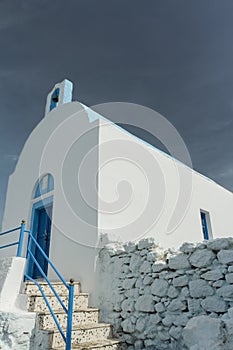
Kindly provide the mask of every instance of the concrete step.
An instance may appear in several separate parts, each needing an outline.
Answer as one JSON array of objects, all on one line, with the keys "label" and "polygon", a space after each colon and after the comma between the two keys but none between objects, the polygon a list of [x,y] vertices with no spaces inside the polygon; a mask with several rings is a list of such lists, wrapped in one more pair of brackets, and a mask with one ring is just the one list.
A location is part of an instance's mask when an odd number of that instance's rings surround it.
[{"label": "concrete step", "polygon": [[[97,342],[89,342],[77,345],[72,346],[72,350],[125,350],[127,349],[126,345],[121,342],[117,339],[109,339],[105,340],[101,340]],[[50,350],[65,350],[65,348],[64,346],[60,348],[54,348]]]},{"label": "concrete step", "polygon": [[[40,296],[41,294],[40,290],[34,282],[26,282],[25,285],[25,293],[29,295],[30,296]],[[51,283],[58,294],[59,295],[68,295],[68,290],[62,282],[60,282],[52,281]],[[46,295],[54,295],[51,289],[45,280],[38,280],[43,290]],[[76,295],[80,293],[81,293],[81,291],[80,282],[75,282],[74,293]]]},{"label": "concrete step", "polygon": [[[99,316],[99,310],[94,308],[87,308],[89,309],[74,311],[73,314],[73,327],[85,325],[91,325],[98,324]],[[56,325],[50,311],[47,311],[43,313],[38,313],[38,317],[40,329],[47,330],[55,329]],[[54,311],[54,313],[58,320],[62,329],[66,329],[67,325],[67,314],[63,311]]]},{"label": "concrete step", "polygon": [[[72,334],[72,345],[81,345],[85,343],[89,343],[91,342],[98,343],[112,337],[112,329],[111,325],[107,324],[102,324],[98,323],[100,324],[87,325],[83,325],[78,327],[73,327]],[[54,329],[54,331],[50,333],[52,338],[52,346],[53,348],[60,347],[64,347],[64,342],[60,333],[57,329]]]},{"label": "concrete step", "polygon": [[[39,295],[29,295],[28,298],[28,306],[27,304],[28,311],[35,312],[43,312],[48,310],[48,308],[46,304],[42,295],[38,296]],[[88,294],[86,293],[79,293],[81,294],[76,294],[74,297],[74,310],[83,310],[88,308]],[[56,297],[57,296],[52,295],[46,295],[49,302],[53,310],[64,310]],[[68,302],[68,296],[63,294],[59,294],[59,296],[64,303],[67,308]]]}]

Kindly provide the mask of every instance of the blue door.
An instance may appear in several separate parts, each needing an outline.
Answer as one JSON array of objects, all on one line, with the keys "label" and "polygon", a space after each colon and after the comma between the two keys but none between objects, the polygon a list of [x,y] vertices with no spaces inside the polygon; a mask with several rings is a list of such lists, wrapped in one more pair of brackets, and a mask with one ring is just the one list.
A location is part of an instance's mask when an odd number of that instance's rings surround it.
[{"label": "blue door", "polygon": [[[50,240],[51,230],[52,206],[51,204],[47,206],[34,209],[33,222],[33,235],[37,241],[40,246],[48,257],[49,257]],[[46,259],[40,250],[31,241],[31,249],[33,252],[34,256],[39,264],[45,275],[47,275],[48,269],[48,263]],[[32,278],[37,279],[43,278],[43,276],[34,262],[30,258],[29,265],[29,274]]]}]

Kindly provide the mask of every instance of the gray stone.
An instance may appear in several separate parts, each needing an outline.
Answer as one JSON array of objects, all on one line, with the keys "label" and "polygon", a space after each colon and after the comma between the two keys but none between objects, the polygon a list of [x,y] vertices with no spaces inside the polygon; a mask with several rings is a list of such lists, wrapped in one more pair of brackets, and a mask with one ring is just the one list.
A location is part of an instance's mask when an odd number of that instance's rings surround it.
[{"label": "gray stone", "polygon": [[145,328],[146,324],[146,317],[139,317],[136,322],[135,329],[140,332],[143,332]]},{"label": "gray stone", "polygon": [[182,253],[179,254],[171,257],[170,256],[169,262],[169,266],[170,268],[175,270],[184,269],[190,268],[190,264],[186,255]]},{"label": "gray stone", "polygon": [[208,349],[217,350],[224,349],[224,335],[222,327],[222,321],[206,316],[198,316],[200,317],[195,317],[189,320],[186,326],[183,331],[182,336],[183,336],[184,344],[188,349],[197,350],[201,349],[208,350]]},{"label": "gray stone", "polygon": [[181,290],[181,297],[184,296],[185,298],[190,295],[190,293],[188,287],[183,287]]},{"label": "gray stone", "polygon": [[191,243],[188,243],[186,242],[182,244],[180,248],[180,251],[184,253],[192,253],[195,249],[195,247],[196,249],[195,244]]},{"label": "gray stone", "polygon": [[141,256],[136,254],[133,254],[130,260],[130,263],[129,267],[132,272],[138,272],[142,263]]},{"label": "gray stone", "polygon": [[144,279],[143,280],[143,284],[145,285],[149,285],[153,282],[153,278],[147,275],[146,275]]},{"label": "gray stone", "polygon": [[200,304],[200,300],[196,299],[188,299],[188,310],[193,314],[198,314],[201,310]]},{"label": "gray stone", "polygon": [[189,259],[190,262],[193,266],[201,268],[204,267],[209,266],[215,258],[215,254],[212,251],[205,249],[201,250],[197,250],[194,252],[192,254]]},{"label": "gray stone", "polygon": [[168,293],[167,293],[170,299],[171,297],[172,299],[177,297],[179,293],[177,289],[175,287],[171,286],[168,288]]},{"label": "gray stone", "polygon": [[167,290],[168,292],[169,285],[167,281],[162,279],[156,279],[151,286],[151,290],[152,294],[157,296],[162,297],[167,295]]},{"label": "gray stone", "polygon": [[[131,297],[135,299],[137,299],[139,295],[139,289],[137,288],[132,288],[130,289],[129,289],[125,291],[125,295],[129,298]],[[123,295],[122,298],[124,298]]]},{"label": "gray stone", "polygon": [[162,320],[163,325],[169,327],[171,326],[175,318],[175,315],[166,315]]},{"label": "gray stone", "polygon": [[141,266],[140,268],[140,272],[143,273],[150,273],[151,271],[151,266],[150,262],[146,261],[144,261]]},{"label": "gray stone", "polygon": [[124,244],[124,248],[127,253],[131,253],[137,250],[137,247],[135,243],[131,242],[126,242],[128,243]]},{"label": "gray stone", "polygon": [[144,257],[144,256],[148,254],[148,250],[147,249],[143,249],[139,251],[140,256]]},{"label": "gray stone", "polygon": [[158,337],[161,341],[165,341],[170,339],[170,336],[167,330],[163,329],[165,330],[158,331]]},{"label": "gray stone", "polygon": [[153,273],[154,272],[159,272],[163,270],[168,269],[168,266],[165,261],[161,261],[159,262],[155,262],[152,266]]},{"label": "gray stone", "polygon": [[178,340],[180,338],[182,330],[183,330],[183,328],[178,326],[179,327],[172,326],[169,331],[170,336],[175,339]]},{"label": "gray stone", "polygon": [[189,288],[191,297],[198,298],[204,297],[208,296],[213,295],[214,291],[213,288],[204,280],[198,279],[189,282]]},{"label": "gray stone", "polygon": [[155,246],[155,242],[154,238],[150,237],[151,238],[146,238],[139,241],[138,244],[138,249],[141,250],[146,248],[150,248]]},{"label": "gray stone", "polygon": [[137,287],[135,288],[139,288],[143,287],[143,279],[139,277],[136,282],[135,286]]},{"label": "gray stone", "polygon": [[177,311],[181,311],[186,309],[186,304],[180,300],[175,300],[177,299],[173,300],[172,300],[167,309],[171,312]]},{"label": "gray stone", "polygon": [[128,312],[134,311],[134,300],[130,298],[131,299],[126,299],[122,302],[121,307],[123,311],[130,311]]},{"label": "gray stone", "polygon": [[219,280],[213,283],[213,285],[214,288],[219,288],[223,286],[224,285],[224,281],[223,280]]},{"label": "gray stone", "polygon": [[162,318],[157,314],[150,314],[148,318],[148,323],[157,324],[161,322]]},{"label": "gray stone", "polygon": [[218,251],[222,249],[226,249],[233,245],[231,239],[227,238],[216,238],[218,239],[210,240],[207,243],[207,248],[212,250],[214,251]]},{"label": "gray stone", "polygon": [[217,257],[220,263],[223,264],[229,264],[233,263],[233,250],[221,250],[217,255]]},{"label": "gray stone", "polygon": [[147,260],[151,262],[153,262],[157,259],[158,255],[159,254],[155,251],[152,251],[148,252],[147,256]]},{"label": "gray stone", "polygon": [[189,319],[189,317],[190,319],[192,315],[191,314],[186,312],[187,313],[184,313],[180,315],[176,315],[175,320],[174,318],[173,324],[177,326],[185,326],[187,323]]},{"label": "gray stone", "polygon": [[233,286],[231,285],[227,285],[225,286],[224,286],[220,288],[217,290],[217,294],[218,296],[222,296],[224,298],[233,298]]},{"label": "gray stone", "polygon": [[141,350],[144,346],[143,347],[144,344],[142,340],[136,340],[134,344],[134,349],[137,350]]},{"label": "gray stone", "polygon": [[202,308],[207,311],[210,312],[226,312],[227,310],[227,306],[226,302],[222,299],[217,297],[218,296],[211,296],[206,298],[201,302],[201,304]]},{"label": "gray stone", "polygon": [[124,331],[124,332],[129,333],[134,333],[135,329],[135,327],[132,323],[131,320],[126,318],[122,323],[121,321],[121,325]]},{"label": "gray stone", "polygon": [[136,278],[128,278],[124,280],[122,285],[124,289],[130,289],[134,287],[136,280]]},{"label": "gray stone", "polygon": [[135,304],[135,308],[137,311],[146,312],[153,312],[154,310],[154,301],[152,296],[150,295],[141,295],[137,300]]},{"label": "gray stone", "polygon": [[230,273],[225,276],[226,280],[229,284],[233,284],[233,273]]},{"label": "gray stone", "polygon": [[189,281],[189,278],[188,277],[184,275],[185,276],[181,276],[173,279],[173,285],[176,287],[182,287],[187,285]]},{"label": "gray stone", "polygon": [[164,312],[165,311],[165,307],[163,303],[161,302],[157,303],[155,306],[155,310],[159,313]]},{"label": "gray stone", "polygon": [[224,277],[221,271],[219,270],[213,270],[209,271],[201,275],[201,278],[204,278],[205,280],[216,281]]}]

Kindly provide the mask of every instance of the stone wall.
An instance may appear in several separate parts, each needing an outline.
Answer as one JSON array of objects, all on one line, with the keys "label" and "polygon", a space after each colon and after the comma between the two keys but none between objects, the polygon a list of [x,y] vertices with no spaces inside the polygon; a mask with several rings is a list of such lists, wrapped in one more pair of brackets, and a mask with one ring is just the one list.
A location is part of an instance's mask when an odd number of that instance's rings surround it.
[{"label": "stone wall", "polygon": [[111,243],[100,251],[99,260],[101,293],[100,302],[101,316],[102,320],[113,324],[116,332],[121,335],[128,345],[128,350],[139,349],[188,349],[192,350],[205,349],[233,349],[233,238],[223,238],[195,244],[184,243],[178,251],[164,250],[155,245],[153,239],[143,239],[138,244],[130,243],[123,245]]}]

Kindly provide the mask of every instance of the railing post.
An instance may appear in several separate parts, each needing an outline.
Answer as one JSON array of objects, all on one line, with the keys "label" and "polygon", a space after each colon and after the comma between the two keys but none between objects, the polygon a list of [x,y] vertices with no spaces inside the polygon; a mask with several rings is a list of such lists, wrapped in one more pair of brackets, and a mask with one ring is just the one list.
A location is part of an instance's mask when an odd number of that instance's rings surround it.
[{"label": "railing post", "polygon": [[68,311],[67,325],[66,342],[66,350],[71,350],[72,342],[72,322],[73,310],[74,292],[74,279],[70,279],[69,286],[69,292]]},{"label": "railing post", "polygon": [[22,253],[23,244],[24,238],[25,226],[25,222],[26,224],[25,220],[23,220],[22,219],[20,232],[19,239],[17,254],[17,257],[21,257]]}]

